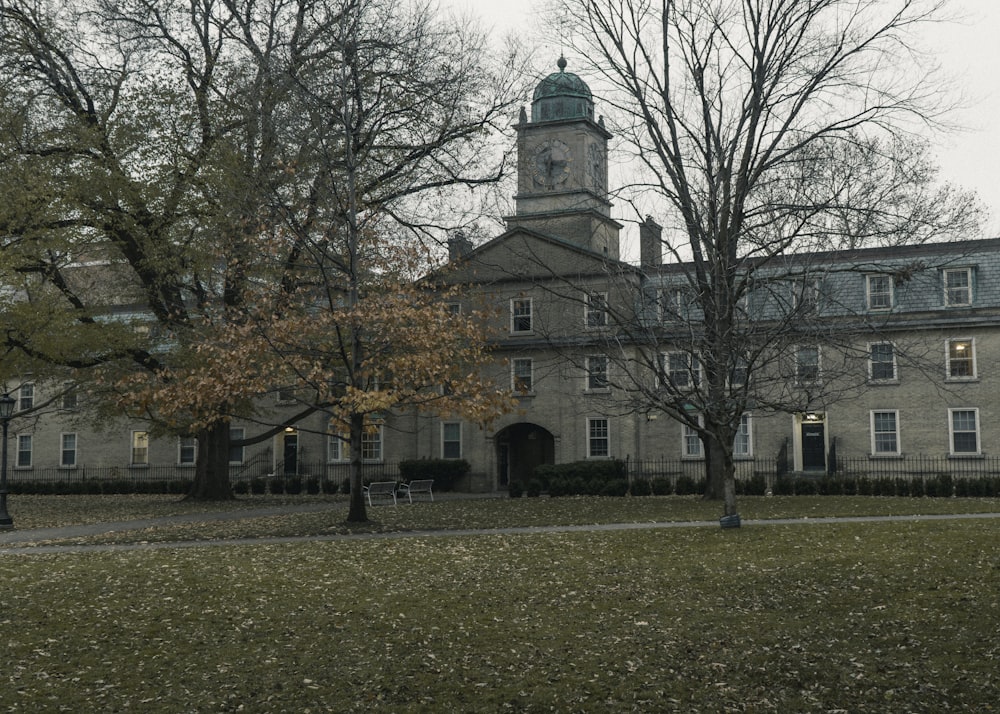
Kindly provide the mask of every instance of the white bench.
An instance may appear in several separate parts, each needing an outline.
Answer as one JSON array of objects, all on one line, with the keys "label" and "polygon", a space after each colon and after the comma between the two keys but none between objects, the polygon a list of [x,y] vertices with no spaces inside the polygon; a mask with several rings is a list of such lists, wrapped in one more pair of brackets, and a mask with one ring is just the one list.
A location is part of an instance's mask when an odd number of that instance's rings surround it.
[{"label": "white bench", "polygon": [[387,500],[391,498],[393,505],[396,505],[396,481],[390,481],[388,482],[375,482],[363,487],[363,490],[367,496],[369,506],[374,506],[373,499],[377,500],[382,499]]},{"label": "white bench", "polygon": [[401,494],[405,493],[408,498],[410,503],[413,503],[413,494],[425,494],[429,496],[430,502],[434,500],[432,491],[433,483],[432,479],[427,480],[414,480],[407,484],[402,484],[399,489]]}]

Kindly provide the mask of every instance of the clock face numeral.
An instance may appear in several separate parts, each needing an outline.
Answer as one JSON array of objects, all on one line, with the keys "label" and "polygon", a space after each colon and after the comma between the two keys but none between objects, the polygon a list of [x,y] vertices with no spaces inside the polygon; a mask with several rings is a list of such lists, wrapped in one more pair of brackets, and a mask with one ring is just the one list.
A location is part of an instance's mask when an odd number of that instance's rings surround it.
[{"label": "clock face numeral", "polygon": [[534,150],[531,162],[531,171],[535,183],[549,187],[553,187],[566,181],[570,174],[572,159],[570,147],[564,142],[555,139],[542,142]]}]

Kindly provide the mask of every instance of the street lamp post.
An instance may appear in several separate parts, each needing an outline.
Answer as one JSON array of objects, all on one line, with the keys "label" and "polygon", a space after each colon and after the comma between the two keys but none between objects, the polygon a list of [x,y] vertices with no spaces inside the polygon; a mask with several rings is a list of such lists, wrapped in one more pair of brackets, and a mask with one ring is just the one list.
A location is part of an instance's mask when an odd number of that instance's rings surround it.
[{"label": "street lamp post", "polygon": [[2,454],[0,462],[0,530],[10,530],[14,528],[13,521],[7,510],[7,483],[8,431],[9,423],[13,414],[16,401],[8,392],[0,396],[0,423],[2,423]]}]

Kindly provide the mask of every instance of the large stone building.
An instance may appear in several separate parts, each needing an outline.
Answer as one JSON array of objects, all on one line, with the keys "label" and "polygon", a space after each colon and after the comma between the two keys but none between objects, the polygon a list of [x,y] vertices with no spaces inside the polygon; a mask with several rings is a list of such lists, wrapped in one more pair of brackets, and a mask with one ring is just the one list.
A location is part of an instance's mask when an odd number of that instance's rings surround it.
[{"label": "large stone building", "polygon": [[[375,469],[409,458],[463,458],[473,466],[469,489],[493,490],[530,475],[537,464],[616,458],[639,462],[655,459],[699,466],[704,457],[702,444],[689,427],[643,405],[620,372],[644,346],[636,335],[654,335],[665,378],[697,388],[698,358],[686,353],[682,338],[701,316],[684,305],[689,265],[662,262],[659,226],[650,218],[640,228],[640,264],[621,262],[618,223],[612,217],[607,187],[609,134],[596,112],[588,85],[561,66],[537,86],[529,115],[523,111],[517,123],[518,181],[515,212],[503,234],[475,248],[460,236],[451,241],[452,261],[446,279],[471,285],[458,309],[483,301],[500,308],[503,316],[493,376],[519,395],[519,407],[488,426],[410,414],[387,415],[383,426],[367,435],[363,457]],[[956,464],[983,460],[1000,431],[1000,377],[991,367],[1000,362],[1000,239],[787,256],[780,266],[763,268],[772,288],[746,300],[746,312],[773,321],[782,311],[773,284],[799,284],[788,305],[818,328],[774,347],[787,353],[788,372],[776,362],[767,379],[801,388],[824,384],[796,408],[783,409],[750,400],[734,442],[736,458],[753,468],[824,472],[843,462],[901,462],[918,455]],[[19,472],[114,467],[127,471],[162,466],[180,470],[193,467],[198,444],[189,439],[155,439],[142,424],[122,424],[98,433],[76,418],[73,393],[67,393],[56,413],[36,421],[13,423],[13,467]],[[346,473],[347,454],[317,419],[292,425],[265,444],[232,451],[232,476],[289,473],[341,479]],[[23,409],[49,396],[27,380],[14,393]],[[234,425],[234,436],[250,434],[250,425]]]}]

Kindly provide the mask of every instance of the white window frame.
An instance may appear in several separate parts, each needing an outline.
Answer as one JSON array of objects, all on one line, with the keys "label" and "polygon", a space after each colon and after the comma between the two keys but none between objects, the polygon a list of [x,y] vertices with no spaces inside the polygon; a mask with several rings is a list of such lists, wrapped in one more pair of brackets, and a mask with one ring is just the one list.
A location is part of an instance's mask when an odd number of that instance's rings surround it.
[{"label": "white window frame", "polygon": [[[594,459],[605,459],[610,458],[611,454],[610,431],[610,423],[608,417],[591,417],[586,420],[587,458]],[[603,454],[599,447],[603,444]],[[595,433],[595,429],[600,429],[600,432]]]},{"label": "white window frame", "polygon": [[[534,392],[534,379],[533,358],[518,357],[511,360],[511,390],[517,394],[530,394]],[[526,380],[524,374],[518,370],[519,366],[522,368],[527,366],[527,371]]]},{"label": "white window frame", "polygon": [[[799,345],[794,348],[795,383],[800,385],[805,384],[815,384],[821,381],[822,371],[822,351],[820,345]],[[803,377],[802,372],[803,364],[800,358],[801,353],[806,350],[814,350],[816,354],[815,375],[811,377]]]},{"label": "white window frame", "polygon": [[[441,422],[441,459],[456,460],[463,458],[463,436],[462,423],[458,421]],[[457,444],[457,454],[448,455],[448,444]],[[457,437],[449,438],[448,429],[457,429]]]},{"label": "white window frame", "polygon": [[[880,341],[868,343],[868,380],[874,383],[894,383],[898,382],[898,366],[896,356],[895,343],[888,341]],[[888,377],[876,376],[875,371],[876,365],[885,365],[891,363],[884,361],[880,361],[876,362],[873,358],[874,354],[874,347],[888,345],[891,351],[891,358],[892,376]]]},{"label": "white window frame", "polygon": [[177,465],[186,467],[193,466],[197,463],[197,438],[189,436],[178,437],[177,448]]},{"label": "white window frame", "polygon": [[659,297],[658,301],[659,321],[664,322],[681,321],[688,317],[690,302],[688,298],[689,290],[684,287],[675,286],[660,289],[658,293]]},{"label": "white window frame", "polygon": [[18,389],[18,411],[21,412],[29,410],[34,407],[35,393],[35,386],[33,382],[23,382]]},{"label": "white window frame", "polygon": [[[511,334],[531,334],[534,330],[534,319],[533,298],[527,297],[519,297],[510,299],[510,330]],[[518,329],[518,321],[526,320],[527,324],[526,329]]]},{"label": "white window frame", "polygon": [[800,281],[796,281],[792,283],[792,306],[794,312],[814,313],[818,313],[821,293],[821,278],[816,278],[805,277]]},{"label": "white window frame", "polygon": [[[695,429],[685,422],[681,422],[681,450],[682,458],[687,460],[700,459],[704,459],[704,446],[700,437]],[[702,415],[698,415],[697,419],[700,426],[704,424],[704,419]]]},{"label": "white window frame", "polygon": [[[895,409],[874,409],[870,411],[870,454],[873,456],[899,456],[902,452],[901,445],[900,424],[899,411]],[[893,427],[892,431],[877,428],[877,419],[878,415],[892,415],[893,423]],[[895,448],[891,450],[880,448],[880,444],[879,437],[891,433]]]},{"label": "white window frame", "polygon": [[327,463],[343,463],[350,461],[350,445],[346,435],[342,433],[330,432],[327,436]]},{"label": "white window frame", "polygon": [[64,391],[61,398],[61,406],[64,411],[76,411],[79,407],[79,394],[75,385],[68,383],[64,385]]},{"label": "white window frame", "polygon": [[149,444],[150,446],[149,432],[141,430],[133,430],[130,435],[130,458],[129,462],[130,466],[138,466],[140,467],[149,466]]},{"label": "white window frame", "polygon": [[589,293],[585,300],[584,324],[587,329],[598,329],[607,327],[608,323],[608,292]]},{"label": "white window frame", "polygon": [[602,392],[607,391],[610,387],[609,375],[610,363],[607,355],[587,355],[585,362],[585,390],[591,392]]},{"label": "white window frame", "polygon": [[[78,464],[78,447],[79,441],[77,433],[73,432],[65,432],[60,434],[60,468],[76,468]],[[71,445],[67,447],[67,440],[71,440]],[[67,454],[71,454],[71,458],[67,459]]]},{"label": "white window frame", "polygon": [[[950,268],[942,270],[942,279],[943,303],[945,307],[966,307],[972,305],[973,297],[973,275],[972,268],[967,267],[965,268]],[[949,276],[964,274],[965,278],[965,285],[951,286],[949,283]],[[964,291],[964,297],[960,297],[959,291]]]},{"label": "white window frame", "polygon": [[[698,388],[702,380],[702,371],[700,359],[690,352],[674,351],[665,353],[664,373],[670,384],[677,390],[684,391]],[[683,380],[679,380],[675,377],[683,375]],[[678,360],[676,368],[674,362]]]},{"label": "white window frame", "polygon": [[[229,446],[229,464],[236,465],[245,463],[245,446],[239,446],[235,447]],[[229,435],[230,441],[237,441],[245,438],[245,427],[234,427],[230,426]]]},{"label": "white window frame", "polygon": [[30,469],[33,465],[33,434],[18,434],[15,441],[16,451],[14,456],[15,460],[15,468],[22,469]]},{"label": "white window frame", "polygon": [[[875,312],[891,310],[895,306],[894,283],[892,276],[883,273],[881,274],[872,274],[866,275],[866,300],[867,310]],[[873,280],[886,281],[887,290],[884,291],[880,290],[876,292],[872,288]],[[873,296],[884,296],[889,304],[875,304]]]},{"label": "white window frame", "polygon": [[378,463],[383,461],[384,455],[384,430],[382,424],[366,426],[362,434],[362,458],[365,463]]},{"label": "white window frame", "polygon": [[[954,456],[976,456],[981,454],[982,443],[980,425],[979,408],[949,408],[948,413],[949,445],[949,455]],[[955,448],[955,438],[956,434],[967,434],[970,433],[974,434],[976,440],[975,451],[957,451]],[[955,426],[955,414],[960,413],[972,413],[974,424],[971,432],[967,429],[956,431]]]},{"label": "white window frame", "polygon": [[733,451],[734,458],[741,459],[748,459],[753,458],[753,422],[751,413],[744,413],[741,417],[737,432],[734,438]]},{"label": "white window frame", "polygon": [[[965,381],[976,380],[978,377],[978,371],[975,339],[970,337],[964,337],[960,338],[950,338],[945,341],[945,349],[946,381]],[[966,343],[971,353],[971,357],[952,360],[952,346],[956,345]],[[953,362],[960,362],[970,362],[970,374],[962,375],[953,375]]]}]

